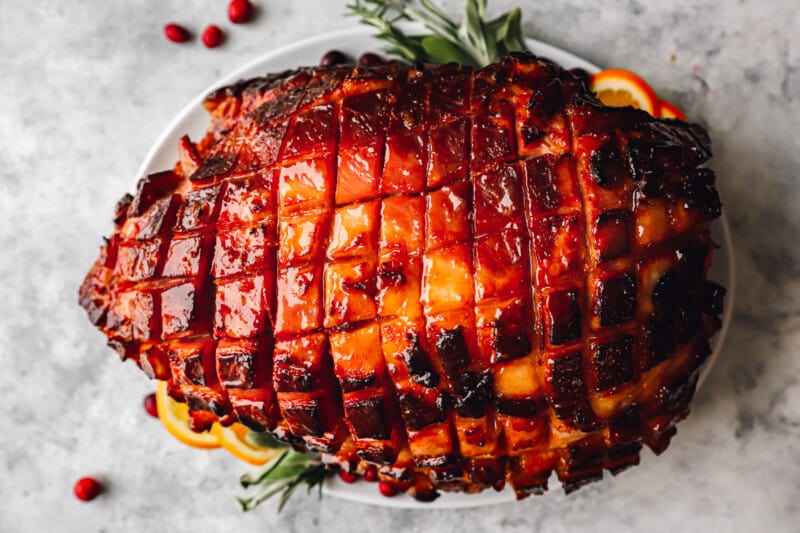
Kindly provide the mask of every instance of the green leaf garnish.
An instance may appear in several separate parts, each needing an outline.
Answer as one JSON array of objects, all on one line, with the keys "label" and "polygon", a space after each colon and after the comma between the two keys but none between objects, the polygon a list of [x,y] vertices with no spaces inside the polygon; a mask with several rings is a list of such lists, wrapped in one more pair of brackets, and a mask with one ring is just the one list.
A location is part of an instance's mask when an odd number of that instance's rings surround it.
[{"label": "green leaf garnish", "polygon": [[[360,18],[361,22],[379,29],[376,37],[390,45],[386,52],[399,57],[406,62],[441,63],[452,62],[477,67],[483,67],[512,52],[526,50],[521,29],[521,10],[516,8],[491,21],[486,21],[486,0],[467,0],[463,15],[458,23],[451,20],[430,0],[355,0],[354,4],[348,4],[349,14]],[[408,35],[396,26],[399,21],[419,21],[433,34],[429,35]]]},{"label": "green leaf garnish", "polygon": [[430,58],[435,58],[436,63],[442,63],[455,62],[461,64],[468,64],[471,60],[462,50],[443,38],[435,35],[433,35],[422,38],[421,43],[423,48]]},{"label": "green leaf garnish", "polygon": [[255,491],[247,497],[236,498],[244,512],[252,509],[262,502],[275,495],[281,493],[281,497],[278,510],[280,512],[296,489],[306,483],[309,493],[313,487],[318,487],[321,498],[322,484],[326,478],[334,474],[334,470],[322,463],[318,454],[300,452],[292,450],[287,450],[263,467],[260,471],[243,475],[240,479],[241,484],[246,490],[251,488]]}]

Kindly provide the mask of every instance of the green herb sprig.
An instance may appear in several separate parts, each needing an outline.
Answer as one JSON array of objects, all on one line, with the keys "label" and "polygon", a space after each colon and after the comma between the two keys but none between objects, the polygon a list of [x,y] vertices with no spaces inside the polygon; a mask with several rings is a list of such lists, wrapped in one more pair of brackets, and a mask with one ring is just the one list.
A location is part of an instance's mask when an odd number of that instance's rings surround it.
[{"label": "green herb sprig", "polygon": [[300,452],[290,449],[288,445],[279,441],[267,432],[260,433],[250,432],[246,437],[247,441],[254,446],[278,450],[283,450],[281,454],[268,463],[257,472],[243,475],[239,480],[244,489],[254,488],[255,492],[250,496],[236,498],[244,512],[252,509],[265,500],[281,492],[278,512],[282,510],[290,497],[299,486],[305,484],[309,493],[316,487],[321,499],[323,482],[335,472],[321,462],[319,454]]},{"label": "green herb sprig", "polygon": [[[408,62],[437,63],[453,62],[474,67],[483,67],[514,51],[526,51],[521,29],[521,13],[519,6],[491,21],[485,20],[487,0],[467,0],[462,16],[457,24],[429,0],[358,0],[348,6],[349,15],[358,17],[362,23],[378,29],[377,39],[387,42],[391,46],[385,51]],[[400,21],[420,21],[433,35],[408,35],[397,26]]]}]

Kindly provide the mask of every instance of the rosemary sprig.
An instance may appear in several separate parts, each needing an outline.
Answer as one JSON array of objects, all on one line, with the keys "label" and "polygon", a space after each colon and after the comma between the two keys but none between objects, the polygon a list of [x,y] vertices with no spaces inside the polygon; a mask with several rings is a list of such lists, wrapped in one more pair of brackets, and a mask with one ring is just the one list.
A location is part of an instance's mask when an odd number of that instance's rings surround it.
[{"label": "rosemary sprig", "polygon": [[319,454],[296,452],[266,432],[261,433],[251,432],[246,436],[246,440],[253,445],[272,449],[283,450],[281,454],[267,464],[259,471],[243,475],[240,479],[240,483],[245,490],[251,488],[255,491],[250,496],[236,498],[244,512],[252,509],[262,502],[275,495],[281,493],[281,497],[278,510],[280,512],[296,489],[303,484],[307,485],[308,493],[316,486],[321,498],[322,492],[322,484],[327,477],[333,475],[334,471],[321,462]]},{"label": "rosemary sprig", "polygon": [[[439,63],[455,62],[464,65],[483,67],[514,51],[526,50],[521,29],[521,10],[517,7],[491,21],[485,20],[487,0],[467,0],[463,15],[458,23],[451,20],[430,0],[355,0],[354,4],[348,5],[349,15],[357,16],[361,22],[379,29],[376,37],[390,45],[386,52],[395,55],[408,62]],[[409,35],[397,27],[399,21],[418,21],[433,33],[428,35]]]}]

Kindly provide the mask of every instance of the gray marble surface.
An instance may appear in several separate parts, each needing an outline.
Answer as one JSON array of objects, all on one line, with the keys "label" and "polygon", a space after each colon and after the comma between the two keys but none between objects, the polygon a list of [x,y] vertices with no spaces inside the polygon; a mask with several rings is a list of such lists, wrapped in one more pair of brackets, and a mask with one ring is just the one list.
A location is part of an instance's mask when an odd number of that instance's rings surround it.
[{"label": "gray marble surface", "polygon": [[[0,531],[384,531],[800,531],[800,189],[800,4],[795,0],[700,0],[591,2],[584,0],[522,1],[526,32],[602,65],[633,68],[710,130],[715,149],[714,167],[735,238],[739,289],[732,330],[722,355],[668,452],[656,459],[648,454],[640,467],[566,497],[559,491],[520,503],[458,511],[399,511],[298,495],[280,515],[272,502],[249,514],[240,514],[233,498],[243,466],[223,452],[200,452],[180,446],[141,410],[141,398],[154,387],[131,365],[118,362],[76,304],[77,286],[96,255],[101,236],[110,232],[113,203],[134,185],[134,173],[151,142],[183,105],[220,76],[274,46],[354,24],[341,16],[345,1],[261,0],[258,21],[234,29],[224,47],[209,52],[198,43],[178,47],[165,41],[160,30],[168,20],[183,21],[197,32],[205,23],[220,22],[228,30],[224,0],[37,1],[0,0],[0,361]],[[72,497],[72,484],[81,475],[94,475],[106,481],[109,492],[88,505]],[[515,1],[493,0],[493,13],[511,7]],[[461,1],[441,2],[453,14]]]}]

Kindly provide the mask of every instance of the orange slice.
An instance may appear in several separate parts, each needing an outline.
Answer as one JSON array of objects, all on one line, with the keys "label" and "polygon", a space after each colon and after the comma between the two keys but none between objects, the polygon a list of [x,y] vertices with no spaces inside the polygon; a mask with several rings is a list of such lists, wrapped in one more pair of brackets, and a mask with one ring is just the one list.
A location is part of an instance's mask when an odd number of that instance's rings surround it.
[{"label": "orange slice", "polygon": [[220,446],[217,436],[210,432],[197,433],[191,430],[188,425],[189,418],[188,407],[185,403],[175,401],[167,394],[167,382],[159,379],[156,390],[156,404],[159,418],[166,429],[171,435],[183,443],[193,447],[209,449],[216,448]]},{"label": "orange slice", "polygon": [[622,69],[607,69],[594,74],[591,81],[590,87],[596,94],[599,100],[608,106],[632,106],[645,111],[654,116],[658,116],[660,103],[653,90],[648,83],[635,73]]},{"label": "orange slice", "polygon": [[682,120],[686,120],[685,114],[676,106],[670,102],[665,100],[661,100],[660,105],[660,117],[667,118],[676,118]]},{"label": "orange slice", "polygon": [[212,428],[211,432],[215,435],[222,447],[236,457],[246,462],[256,466],[261,466],[272,460],[285,451],[252,446],[245,438],[250,430],[241,423],[235,423],[228,427],[215,423]]}]

